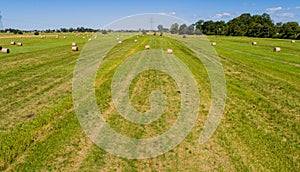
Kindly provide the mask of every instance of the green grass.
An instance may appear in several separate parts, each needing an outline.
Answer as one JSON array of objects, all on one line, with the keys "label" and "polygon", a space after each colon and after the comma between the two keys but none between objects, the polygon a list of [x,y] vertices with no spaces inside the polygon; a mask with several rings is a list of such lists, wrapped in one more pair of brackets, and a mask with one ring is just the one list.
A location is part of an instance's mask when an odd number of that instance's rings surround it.
[{"label": "green grass", "polygon": [[[0,38],[0,45],[11,49],[11,54],[0,54],[0,156],[0,170],[9,171],[124,171],[297,171],[300,167],[300,127],[300,97],[300,48],[299,43],[292,44],[287,40],[280,40],[237,37],[208,37],[209,41],[217,41],[216,50],[223,64],[227,85],[227,103],[223,119],[213,137],[203,145],[199,145],[198,140],[208,113],[210,98],[210,84],[205,68],[191,50],[178,39],[150,35],[137,37],[133,36],[114,47],[107,55],[98,71],[96,82],[96,94],[99,107],[110,126],[119,132],[130,137],[139,138],[147,138],[159,135],[171,127],[177,118],[180,102],[180,94],[174,80],[169,76],[162,72],[151,70],[142,73],[133,80],[130,87],[130,98],[134,107],[140,111],[147,111],[150,107],[148,97],[152,90],[159,89],[167,95],[167,103],[166,110],[160,119],[148,125],[141,125],[130,123],[120,116],[112,105],[110,89],[111,81],[114,73],[122,62],[139,51],[144,50],[144,46],[148,44],[154,49],[165,50],[172,47],[176,56],[187,65],[197,81],[201,99],[199,116],[196,125],[183,142],[172,150],[158,157],[144,160],[127,160],[107,153],[93,144],[81,129],[75,114],[72,101],[72,83],[73,71],[80,52],[74,52],[70,50],[72,42],[78,42],[80,51],[91,36],[84,35],[66,34],[67,39],[55,39],[55,36],[47,35],[45,39],[39,37],[7,38]],[[11,40],[24,43],[22,47],[8,45]],[[277,53],[271,52],[275,46],[280,46],[283,52]],[[197,37],[184,38],[192,44]],[[29,114],[34,114],[34,118],[25,118]],[[251,41],[255,41],[259,44],[253,47]],[[139,43],[134,43],[133,39],[138,39]],[[98,39],[102,39],[102,35],[98,35]]]}]

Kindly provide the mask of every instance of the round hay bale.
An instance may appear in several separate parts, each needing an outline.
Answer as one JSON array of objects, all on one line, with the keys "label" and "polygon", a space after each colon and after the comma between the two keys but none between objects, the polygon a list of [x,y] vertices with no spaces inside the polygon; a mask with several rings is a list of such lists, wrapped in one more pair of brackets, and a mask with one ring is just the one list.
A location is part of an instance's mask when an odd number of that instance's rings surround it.
[{"label": "round hay bale", "polygon": [[62,37],[65,39],[66,39],[66,36]]},{"label": "round hay bale", "polygon": [[15,42],[13,41],[9,43],[11,44],[9,45],[15,45]]},{"label": "round hay bale", "polygon": [[78,51],[78,47],[77,46],[73,46],[72,49],[72,51]]},{"label": "round hay bale", "polygon": [[137,41],[139,40],[134,40],[135,43],[139,42]]},{"label": "round hay bale", "polygon": [[78,45],[74,42],[73,41],[72,46],[76,46]]},{"label": "round hay bale", "polygon": [[272,50],[275,52],[281,52],[281,48],[280,47],[276,47]]},{"label": "round hay bale", "polygon": [[296,41],[295,40],[291,40],[291,43],[296,43]]},{"label": "round hay bale", "polygon": [[57,35],[56,38],[57,39],[60,37]]},{"label": "round hay bale", "polygon": [[122,41],[118,41],[119,44],[122,44]]},{"label": "round hay bale", "polygon": [[7,48],[2,48],[1,51],[2,53],[6,53],[6,54],[10,53],[10,50]]},{"label": "round hay bale", "polygon": [[167,49],[167,54],[172,54],[173,52],[173,50],[171,49]]},{"label": "round hay bale", "polygon": [[212,42],[211,44],[212,46],[216,46],[217,45],[216,42]]},{"label": "round hay bale", "polygon": [[255,46],[257,45],[257,42],[252,42],[252,45]]},{"label": "round hay bale", "polygon": [[20,42],[17,43],[18,46],[22,46],[23,44]]},{"label": "round hay bale", "polygon": [[146,45],[145,48],[146,49],[150,49],[150,45]]},{"label": "round hay bale", "polygon": [[117,41],[121,40],[119,39],[121,38],[117,38]]}]

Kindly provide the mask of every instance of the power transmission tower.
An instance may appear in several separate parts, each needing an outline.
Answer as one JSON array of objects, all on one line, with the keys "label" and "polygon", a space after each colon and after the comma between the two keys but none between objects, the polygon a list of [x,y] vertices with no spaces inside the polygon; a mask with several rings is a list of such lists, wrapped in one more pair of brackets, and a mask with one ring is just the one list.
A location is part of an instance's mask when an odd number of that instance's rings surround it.
[{"label": "power transmission tower", "polygon": [[0,12],[0,30],[4,29],[3,28],[2,18],[1,11]]},{"label": "power transmission tower", "polygon": [[153,24],[154,22],[152,16],[150,19],[151,31],[153,30]]}]

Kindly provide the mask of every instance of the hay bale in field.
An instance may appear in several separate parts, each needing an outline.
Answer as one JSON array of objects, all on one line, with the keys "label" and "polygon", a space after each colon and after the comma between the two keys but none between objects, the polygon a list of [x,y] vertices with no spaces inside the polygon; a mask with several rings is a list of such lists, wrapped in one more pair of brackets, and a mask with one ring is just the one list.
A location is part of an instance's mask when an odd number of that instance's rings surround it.
[{"label": "hay bale in field", "polygon": [[78,45],[74,42],[73,41],[72,46],[76,46]]},{"label": "hay bale in field", "polygon": [[57,35],[56,38],[57,39],[60,37]]},{"label": "hay bale in field", "polygon": [[119,44],[123,43],[121,42],[123,41],[118,41]]},{"label": "hay bale in field", "polygon": [[296,41],[295,40],[291,40],[291,43],[296,43]]},{"label": "hay bale in field", "polygon": [[66,39],[66,36],[62,37],[65,39]]},{"label": "hay bale in field", "polygon": [[150,45],[146,45],[145,48],[146,49],[150,49]]},{"label": "hay bale in field", "polygon": [[15,45],[15,42],[13,41],[9,43],[11,44],[9,45]]},{"label": "hay bale in field", "polygon": [[257,42],[252,42],[253,47],[254,46],[257,45]]},{"label": "hay bale in field", "polygon": [[17,43],[18,46],[22,46],[23,44],[20,42]]},{"label": "hay bale in field", "polygon": [[7,53],[5,54],[10,53],[10,50],[7,48],[2,48],[1,51],[3,53]]},{"label": "hay bale in field", "polygon": [[117,41],[121,40],[119,39],[121,38],[117,38]]},{"label": "hay bale in field", "polygon": [[171,49],[167,49],[167,54],[172,54],[173,52],[173,50]]},{"label": "hay bale in field", "polygon": [[137,43],[139,41],[135,39],[134,42]]},{"label": "hay bale in field", "polygon": [[41,40],[42,39],[46,38],[46,36],[41,36]]},{"label": "hay bale in field", "polygon": [[211,44],[212,46],[216,46],[217,45],[216,42],[212,42]]},{"label": "hay bale in field", "polygon": [[73,46],[72,49],[72,51],[78,51],[78,47],[77,46]]},{"label": "hay bale in field", "polygon": [[275,52],[281,52],[281,48],[280,47],[276,47],[272,50]]}]

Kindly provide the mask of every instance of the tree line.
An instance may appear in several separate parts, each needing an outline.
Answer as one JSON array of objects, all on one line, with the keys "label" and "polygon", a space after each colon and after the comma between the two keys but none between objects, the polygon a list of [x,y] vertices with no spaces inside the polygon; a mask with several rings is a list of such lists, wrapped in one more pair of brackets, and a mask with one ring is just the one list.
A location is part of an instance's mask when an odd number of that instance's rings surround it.
[{"label": "tree line", "polygon": [[[169,30],[170,33],[183,35],[184,34],[190,35],[193,34],[218,35],[235,36],[246,36],[250,37],[271,38],[294,39],[300,39],[300,27],[298,22],[291,22],[283,23],[281,22],[274,24],[269,14],[255,15],[251,16],[248,12],[227,22],[223,21],[216,21],[208,20],[210,21],[199,20],[195,23],[188,26],[185,24],[179,25],[176,23],[172,24],[171,28]],[[159,25],[158,28],[159,32],[162,27]]]},{"label": "tree line", "polygon": [[72,28],[66,28],[54,29],[38,30],[22,31],[23,30],[9,28],[4,30],[0,30],[1,33],[9,33],[18,34],[29,33],[33,32],[34,33],[44,32],[44,33],[65,32],[63,33],[72,32],[95,32],[100,30],[98,30],[89,28],[81,27],[74,28],[70,27]]},{"label": "tree line", "polygon": [[[199,20],[193,24],[189,25],[184,24],[180,25],[177,23],[172,24],[170,28],[165,28],[161,25],[158,25],[157,31],[161,33],[165,32],[169,32],[173,34],[188,35],[196,34],[197,35],[205,34],[206,35],[215,35],[238,36],[258,37],[263,38],[271,38],[294,39],[300,39],[300,27],[298,22],[290,22],[284,23],[280,22],[275,24],[272,20],[269,14],[265,13],[261,15],[252,15],[248,13],[245,13],[227,22],[223,21],[216,21],[208,20],[210,21]],[[1,30],[0,32],[8,32],[16,34],[23,34],[23,32],[32,32],[36,34],[40,32],[52,33],[53,32],[92,32],[101,31],[104,35],[108,32],[114,32],[111,30],[97,30],[89,28],[80,27],[74,28],[62,28],[54,30],[49,29],[41,31],[36,30],[30,31],[23,31],[16,29],[10,29]],[[134,30],[121,30],[124,32],[137,32]],[[138,31],[146,32],[146,30],[140,30]]]}]

